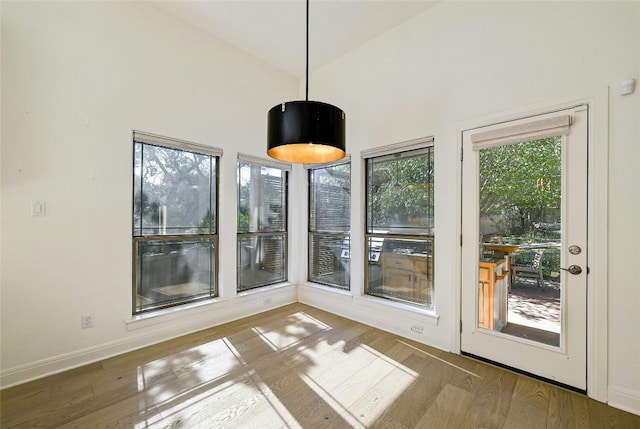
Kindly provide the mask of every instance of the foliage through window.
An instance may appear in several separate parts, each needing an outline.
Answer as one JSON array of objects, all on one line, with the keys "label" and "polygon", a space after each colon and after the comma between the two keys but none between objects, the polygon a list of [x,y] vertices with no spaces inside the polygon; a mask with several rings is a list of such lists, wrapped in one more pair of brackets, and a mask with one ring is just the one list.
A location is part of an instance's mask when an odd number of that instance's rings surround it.
[{"label": "foliage through window", "polygon": [[530,265],[537,251],[544,250],[543,265],[544,278],[548,282],[557,282],[560,270],[562,168],[562,135],[540,139],[486,148],[479,151],[479,211],[480,238],[482,242],[512,245],[519,246],[518,250],[512,254],[511,262],[515,265]]},{"label": "foliage through window", "polygon": [[348,290],[350,286],[350,212],[351,163],[349,162],[335,165],[309,169],[309,201],[308,280],[317,283]]},{"label": "foliage through window", "polygon": [[217,209],[218,163],[222,150],[143,133],[134,132],[133,249],[134,268],[133,291],[133,313],[137,314],[217,296]]},{"label": "foliage through window", "polygon": [[561,135],[537,140],[494,147],[480,151],[480,216],[486,218],[502,236],[523,236],[527,239],[549,238],[551,232],[558,232],[559,239],[559,231],[553,231],[555,226],[559,224],[560,215],[561,177]]},{"label": "foliage through window", "polygon": [[279,168],[269,161],[255,160],[239,155],[237,177],[238,195],[237,226],[238,230],[237,247],[237,291],[242,291],[287,281],[287,182],[288,172],[286,168]]},{"label": "foliage through window", "polygon": [[434,181],[434,155],[432,138],[409,146],[400,144],[398,151],[388,150],[377,156],[364,154],[366,161],[366,246],[367,250],[366,277],[366,293],[371,295],[433,309]]}]

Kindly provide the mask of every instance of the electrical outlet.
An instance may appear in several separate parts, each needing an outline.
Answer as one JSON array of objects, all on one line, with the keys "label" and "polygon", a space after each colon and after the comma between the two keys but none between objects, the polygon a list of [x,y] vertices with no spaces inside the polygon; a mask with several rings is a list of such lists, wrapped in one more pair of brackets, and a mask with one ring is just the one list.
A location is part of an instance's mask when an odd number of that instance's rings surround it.
[{"label": "electrical outlet", "polygon": [[422,334],[421,333],[423,332],[423,325],[416,324],[412,324],[411,327],[411,331]]},{"label": "electrical outlet", "polygon": [[81,328],[84,329],[88,328],[93,327],[93,316],[90,314],[85,314],[81,315]]}]

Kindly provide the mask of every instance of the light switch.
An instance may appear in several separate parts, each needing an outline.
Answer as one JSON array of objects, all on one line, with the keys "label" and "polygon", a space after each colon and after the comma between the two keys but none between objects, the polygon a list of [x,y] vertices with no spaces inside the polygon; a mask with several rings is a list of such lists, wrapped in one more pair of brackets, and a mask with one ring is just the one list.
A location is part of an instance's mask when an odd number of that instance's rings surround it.
[{"label": "light switch", "polygon": [[31,206],[31,216],[35,217],[36,216],[45,216],[45,208],[46,204],[45,201],[39,200],[33,200]]}]

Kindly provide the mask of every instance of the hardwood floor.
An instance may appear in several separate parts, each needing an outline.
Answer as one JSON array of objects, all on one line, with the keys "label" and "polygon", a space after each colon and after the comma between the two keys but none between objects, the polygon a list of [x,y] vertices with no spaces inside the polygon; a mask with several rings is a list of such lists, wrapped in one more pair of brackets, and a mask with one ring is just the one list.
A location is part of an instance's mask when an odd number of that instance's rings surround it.
[{"label": "hardwood floor", "polygon": [[1,392],[1,424],[4,428],[295,428],[640,428],[640,417],[607,406],[582,395],[464,357],[437,350],[302,304],[288,306],[5,390]]}]

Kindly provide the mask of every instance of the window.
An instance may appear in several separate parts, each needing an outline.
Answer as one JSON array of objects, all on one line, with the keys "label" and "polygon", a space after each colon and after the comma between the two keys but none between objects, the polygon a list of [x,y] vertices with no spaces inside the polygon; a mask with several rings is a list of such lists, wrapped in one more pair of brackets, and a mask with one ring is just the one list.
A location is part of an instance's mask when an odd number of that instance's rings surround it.
[{"label": "window", "polygon": [[367,294],[433,309],[433,261],[434,189],[433,172],[434,166],[433,139],[429,138],[362,152],[366,163],[366,238],[367,258],[365,278]]},{"label": "window", "polygon": [[217,207],[218,165],[222,150],[144,133],[134,132],[133,207],[133,315],[217,296]]},{"label": "window", "polygon": [[348,290],[350,287],[350,209],[351,165],[348,159],[338,164],[313,167],[308,170],[309,195],[308,244],[308,281]]},{"label": "window", "polygon": [[287,281],[287,182],[290,165],[247,155],[239,154],[237,175],[238,197],[237,226],[238,230],[237,247],[237,288],[238,292]]}]

